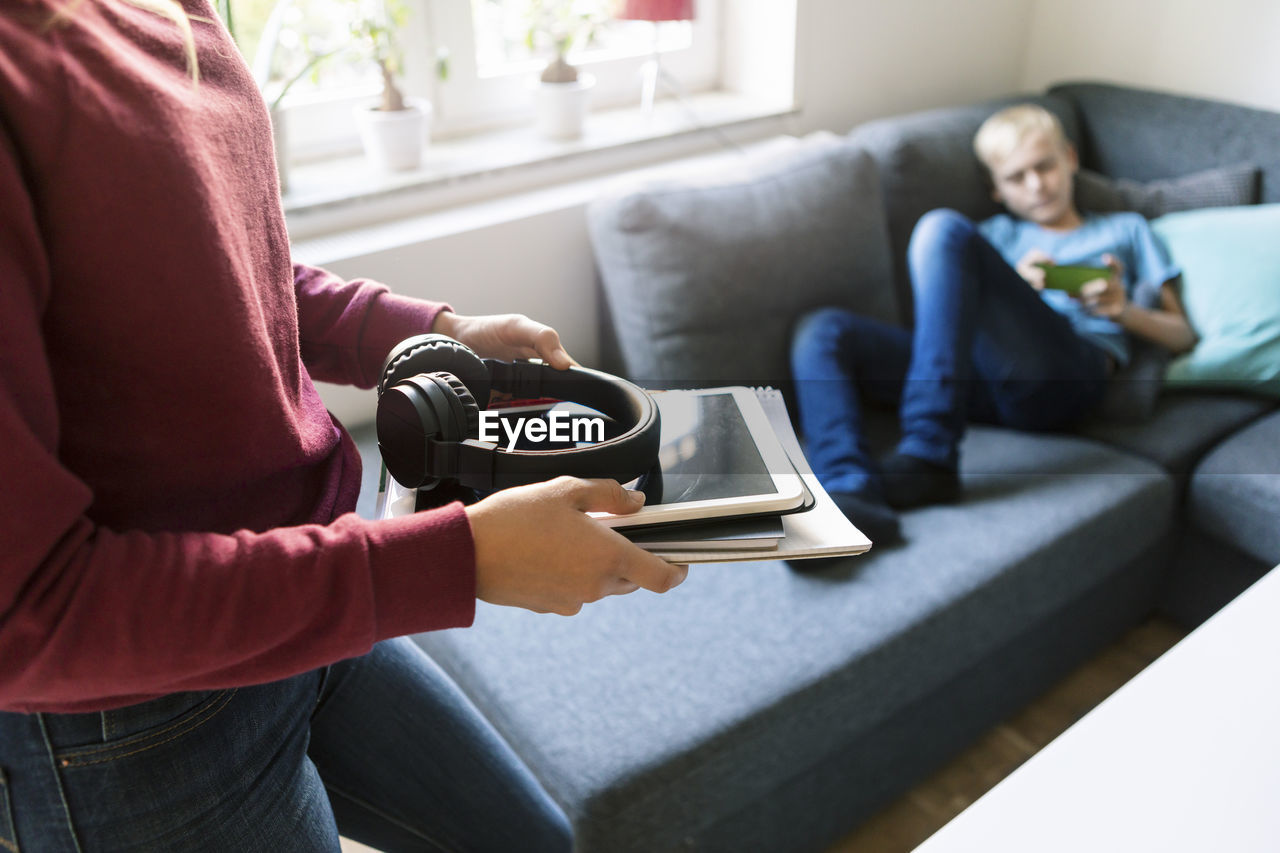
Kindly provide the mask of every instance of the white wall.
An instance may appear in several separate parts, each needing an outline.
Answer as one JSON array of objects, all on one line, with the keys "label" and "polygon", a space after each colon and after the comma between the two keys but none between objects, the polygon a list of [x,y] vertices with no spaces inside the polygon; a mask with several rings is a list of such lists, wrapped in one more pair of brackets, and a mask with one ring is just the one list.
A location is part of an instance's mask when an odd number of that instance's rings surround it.
[{"label": "white wall", "polygon": [[[589,366],[598,351],[594,267],[583,215],[584,199],[570,196],[563,204],[548,203],[531,213],[495,217],[483,225],[422,234],[424,238],[398,246],[363,252],[341,252],[328,256],[323,241],[294,247],[297,259],[322,265],[345,278],[367,277],[387,284],[400,294],[450,303],[461,314],[523,313],[558,328],[570,353]],[[326,406],[349,427],[373,419],[376,398],[373,392],[318,383]]]},{"label": "white wall", "polygon": [[1220,99],[1280,111],[1280,4],[1273,0],[1033,0],[1026,66],[1021,82],[1026,89],[1042,88],[1052,82],[1083,79],[1100,80]]},{"label": "white wall", "polygon": [[797,3],[808,0],[726,0],[721,7],[721,87],[736,92],[750,92],[772,101],[790,104],[795,95],[796,62]]},{"label": "white wall", "polygon": [[940,106],[960,104],[1014,92],[1020,81],[1033,0],[798,0],[797,87],[804,130],[825,129],[843,131],[867,119]]},{"label": "white wall", "polygon": [[[732,0],[724,0],[723,21],[726,32],[724,85],[729,88],[771,95],[778,84],[794,93],[801,109],[800,131],[827,130],[842,132],[867,119],[938,106],[962,103],[1008,93],[1019,81],[1024,63],[1025,37],[1031,22],[1031,0]],[[776,67],[793,63],[794,72]]]}]

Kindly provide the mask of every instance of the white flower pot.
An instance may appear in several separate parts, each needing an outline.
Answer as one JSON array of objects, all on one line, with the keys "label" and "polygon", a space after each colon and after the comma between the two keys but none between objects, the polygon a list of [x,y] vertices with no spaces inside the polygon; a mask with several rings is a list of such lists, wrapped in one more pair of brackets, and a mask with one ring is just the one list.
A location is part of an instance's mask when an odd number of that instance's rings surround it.
[{"label": "white flower pot", "polygon": [[385,171],[399,171],[417,168],[421,164],[423,150],[428,141],[432,107],[430,103],[422,99],[407,98],[405,110],[385,111],[367,106],[357,107],[356,116],[361,140],[366,154],[376,167]]},{"label": "white flower pot", "polygon": [[533,86],[537,115],[537,126],[540,133],[547,138],[560,140],[575,139],[582,135],[590,90],[595,86],[595,78],[588,74],[580,74],[577,81],[566,83],[551,83],[536,81]]}]

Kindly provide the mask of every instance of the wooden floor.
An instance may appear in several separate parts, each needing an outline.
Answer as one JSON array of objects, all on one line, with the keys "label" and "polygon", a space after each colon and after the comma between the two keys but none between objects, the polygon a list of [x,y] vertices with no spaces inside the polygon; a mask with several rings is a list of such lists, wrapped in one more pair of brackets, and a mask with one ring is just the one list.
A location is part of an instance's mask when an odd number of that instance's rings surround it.
[{"label": "wooden floor", "polygon": [[[1133,630],[1008,721],[994,728],[975,744],[850,835],[829,849],[826,853],[900,853],[909,852],[1026,760],[1185,636],[1186,631],[1168,621],[1154,617]],[[374,853],[368,847],[343,839],[343,853]]]},{"label": "wooden floor", "polygon": [[826,853],[899,853],[916,847],[1026,760],[1185,636],[1186,630],[1164,619],[1154,618],[1134,629],[1007,722],[995,727],[976,743],[849,836],[830,848]]}]

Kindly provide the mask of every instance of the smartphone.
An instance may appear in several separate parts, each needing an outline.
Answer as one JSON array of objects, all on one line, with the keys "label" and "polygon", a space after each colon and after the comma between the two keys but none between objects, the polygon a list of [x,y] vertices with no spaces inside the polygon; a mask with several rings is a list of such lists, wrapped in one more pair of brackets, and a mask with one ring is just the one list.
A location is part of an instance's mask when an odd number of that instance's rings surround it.
[{"label": "smartphone", "polygon": [[1045,288],[1064,291],[1073,296],[1079,294],[1084,284],[1090,281],[1101,278],[1106,279],[1111,275],[1111,270],[1106,267],[1099,267],[1080,265],[1060,265],[1043,262],[1035,264],[1045,270]]}]

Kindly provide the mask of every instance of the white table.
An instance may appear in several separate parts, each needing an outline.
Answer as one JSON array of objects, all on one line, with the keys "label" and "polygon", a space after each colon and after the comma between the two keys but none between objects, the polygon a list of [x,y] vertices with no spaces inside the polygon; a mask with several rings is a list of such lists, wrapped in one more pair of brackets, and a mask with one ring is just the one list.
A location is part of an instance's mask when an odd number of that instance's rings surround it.
[{"label": "white table", "polygon": [[1276,568],[1046,747],[924,843],[916,853],[1093,851],[1229,851],[1239,853],[1280,851],[1280,569]]}]

